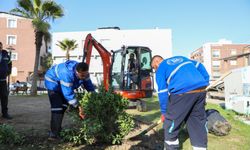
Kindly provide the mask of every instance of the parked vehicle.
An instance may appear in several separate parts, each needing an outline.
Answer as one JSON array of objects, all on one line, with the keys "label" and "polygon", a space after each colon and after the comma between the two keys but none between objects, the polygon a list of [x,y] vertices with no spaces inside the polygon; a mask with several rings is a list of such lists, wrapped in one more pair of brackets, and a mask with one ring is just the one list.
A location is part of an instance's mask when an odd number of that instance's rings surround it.
[{"label": "parked vehicle", "polygon": [[9,90],[14,90],[18,87],[28,87],[29,90],[31,88],[31,84],[27,82],[21,82],[17,83],[18,82],[10,84],[9,88],[11,89]]}]

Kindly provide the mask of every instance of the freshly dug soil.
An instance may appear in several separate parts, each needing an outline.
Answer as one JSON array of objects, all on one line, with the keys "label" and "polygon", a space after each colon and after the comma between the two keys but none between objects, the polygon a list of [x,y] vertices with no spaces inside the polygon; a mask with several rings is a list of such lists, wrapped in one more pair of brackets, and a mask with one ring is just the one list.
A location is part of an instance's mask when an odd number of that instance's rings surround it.
[{"label": "freshly dug soil", "polygon": [[[163,129],[157,132],[154,130],[149,131],[146,135],[136,138],[128,139],[135,136],[148,127],[150,125],[139,121],[135,121],[136,125],[135,129],[128,135],[125,137],[128,138],[120,145],[116,145],[98,144],[90,146],[86,145],[82,145],[78,146],[67,143],[62,141],[58,141],[52,142],[47,140],[47,137],[50,126],[50,106],[48,98],[45,94],[42,96],[33,97],[29,96],[9,96],[9,112],[13,119],[11,120],[6,120],[0,117],[0,124],[8,124],[14,127],[18,132],[24,136],[24,143],[21,145],[0,145],[0,149],[18,149],[22,150],[23,149],[27,150],[32,149],[81,149],[92,150],[96,149],[100,150],[104,149],[113,150],[159,150],[163,149],[163,140],[164,136],[163,133]],[[66,112],[63,122],[63,128],[68,128],[73,125],[72,121]]]}]

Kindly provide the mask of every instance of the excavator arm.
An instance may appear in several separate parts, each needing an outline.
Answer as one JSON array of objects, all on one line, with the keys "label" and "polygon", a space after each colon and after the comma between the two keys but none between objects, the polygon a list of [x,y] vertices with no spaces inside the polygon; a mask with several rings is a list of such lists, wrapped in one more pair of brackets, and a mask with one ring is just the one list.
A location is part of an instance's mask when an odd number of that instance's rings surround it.
[{"label": "excavator arm", "polygon": [[107,50],[98,42],[93,38],[91,34],[88,34],[85,39],[84,47],[83,52],[83,62],[88,63],[86,64],[90,65],[91,56],[93,47],[97,50],[102,60],[103,64],[103,83],[106,90],[108,90],[109,86],[111,73],[110,74],[111,68],[111,53]]}]

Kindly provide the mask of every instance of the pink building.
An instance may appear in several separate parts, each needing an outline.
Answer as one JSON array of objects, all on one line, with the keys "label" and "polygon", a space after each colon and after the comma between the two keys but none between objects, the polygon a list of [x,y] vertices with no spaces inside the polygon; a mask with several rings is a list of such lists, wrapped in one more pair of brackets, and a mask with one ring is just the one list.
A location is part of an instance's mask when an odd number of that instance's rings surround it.
[{"label": "pink building", "polygon": [[[13,66],[12,69],[11,82],[15,82],[16,80],[23,81],[28,81],[29,78],[32,73],[34,68],[35,56],[35,35],[31,20],[17,15],[13,15],[9,13],[4,12],[0,12],[0,40],[3,44],[3,48],[7,50],[8,48],[12,47],[15,49],[12,51],[12,55],[11,57]],[[41,57],[46,52],[44,47],[43,50],[41,48]]]}]

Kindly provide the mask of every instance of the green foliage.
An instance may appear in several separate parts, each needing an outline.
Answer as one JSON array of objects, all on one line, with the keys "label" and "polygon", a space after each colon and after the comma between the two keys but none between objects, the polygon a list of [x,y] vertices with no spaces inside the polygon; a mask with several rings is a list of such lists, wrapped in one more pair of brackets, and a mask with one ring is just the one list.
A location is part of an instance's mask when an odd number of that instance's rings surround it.
[{"label": "green foliage", "polygon": [[1,124],[3,125],[0,125],[0,143],[3,144],[20,144],[24,141],[23,140],[22,136],[21,136],[15,131],[13,127],[5,124]]},{"label": "green foliage", "polygon": [[85,118],[80,121],[80,128],[76,131],[70,131],[63,133],[67,140],[71,141],[77,144],[81,144],[85,142],[88,144],[93,144],[97,142],[117,144],[120,144],[125,136],[129,133],[134,126],[134,123],[131,115],[127,114],[125,111],[128,105],[128,100],[123,98],[120,95],[114,94],[113,90],[105,91],[104,87],[99,88],[99,93],[85,93],[84,97],[80,101],[80,106],[84,109]]},{"label": "green foliage", "polygon": [[32,23],[34,27],[36,32],[47,32],[50,26],[49,21],[58,18],[62,17],[64,15],[62,7],[60,5],[53,1],[47,0],[42,1],[38,0],[18,0],[17,3],[17,7],[11,10],[10,12],[25,17],[32,19]]},{"label": "green foliage", "polygon": [[78,128],[72,128],[70,129],[64,129],[60,132],[60,136],[63,137],[63,140],[68,141],[70,141],[76,143],[80,143],[78,136],[76,135],[78,130],[76,129]]},{"label": "green foliage", "polygon": [[41,65],[46,72],[50,67],[51,67],[53,63],[52,54],[50,53],[45,54],[41,59],[41,63],[42,61]]}]

